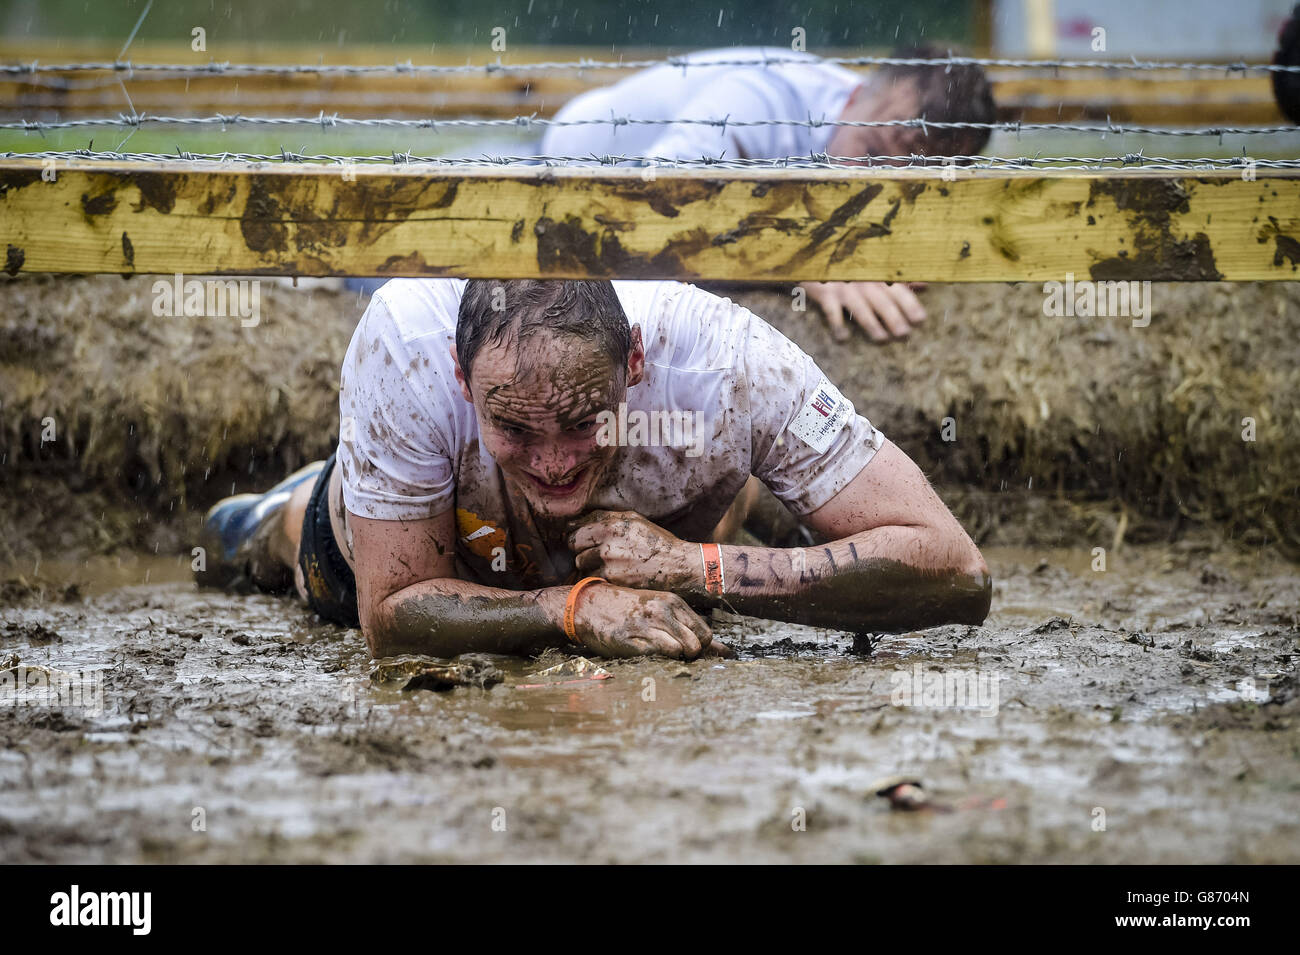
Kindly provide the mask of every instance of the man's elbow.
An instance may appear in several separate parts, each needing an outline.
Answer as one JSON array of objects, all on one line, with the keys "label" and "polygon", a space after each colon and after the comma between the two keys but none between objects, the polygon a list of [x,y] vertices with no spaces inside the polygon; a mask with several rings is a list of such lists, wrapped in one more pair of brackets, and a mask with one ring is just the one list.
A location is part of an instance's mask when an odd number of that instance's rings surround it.
[{"label": "man's elbow", "polygon": [[361,631],[373,659],[377,659],[395,654],[390,645],[390,639],[383,629],[377,626],[375,621],[362,619]]},{"label": "man's elbow", "polygon": [[398,646],[393,624],[393,615],[381,603],[377,606],[361,606],[359,616],[362,634],[373,659],[378,659],[403,652]]},{"label": "man's elbow", "polygon": [[992,577],[984,558],[973,542],[970,549],[971,553],[958,571],[963,583],[959,610],[960,618],[957,622],[972,625],[982,625],[990,612],[993,587]]}]

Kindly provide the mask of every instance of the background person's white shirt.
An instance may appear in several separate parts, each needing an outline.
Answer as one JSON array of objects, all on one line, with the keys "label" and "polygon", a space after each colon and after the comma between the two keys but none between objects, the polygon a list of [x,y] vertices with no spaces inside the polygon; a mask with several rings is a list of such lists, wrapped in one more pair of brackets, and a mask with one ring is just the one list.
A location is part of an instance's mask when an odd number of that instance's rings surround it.
[{"label": "background person's white shirt", "polygon": [[[700,51],[683,58],[695,61],[754,59],[800,59],[801,63],[764,66],[681,67],[662,64],[636,73],[613,85],[584,93],[566,103],[555,119],[572,120],[623,117],[662,119],[837,120],[852,90],[863,80],[859,74],[788,49],[751,47]],[[543,155],[580,157],[613,155],[663,157],[668,159],[727,158],[776,158],[824,152],[836,127],[780,126],[733,127],[594,124],[549,128],[542,142]]]},{"label": "background person's white shirt", "polygon": [[[613,282],[630,323],[641,327],[646,356],[645,379],[627,391],[627,413],[689,412],[701,443],[696,449],[664,444],[622,447],[589,502],[592,509],[633,510],[686,540],[705,542],[752,472],[799,517],[825,505],[863,469],[884,439],[827,380],[813,360],[767,323],[729,300],[677,282]],[[473,407],[460,393],[451,356],[464,280],[392,280],[375,294],[352,339],[342,367],[340,405],[342,424],[338,456],[344,504],[350,513],[379,520],[422,520],[456,508],[458,570],[464,578],[520,590],[562,583],[573,572],[570,553],[548,554],[524,501],[514,499],[496,463],[481,444]],[[507,573],[499,572],[500,556],[507,558]]]}]

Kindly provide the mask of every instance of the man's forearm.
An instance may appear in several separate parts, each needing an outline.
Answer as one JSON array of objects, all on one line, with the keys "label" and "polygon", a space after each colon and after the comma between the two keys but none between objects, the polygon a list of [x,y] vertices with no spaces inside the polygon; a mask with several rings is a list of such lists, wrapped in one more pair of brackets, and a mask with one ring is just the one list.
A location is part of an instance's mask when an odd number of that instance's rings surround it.
[{"label": "man's forearm", "polygon": [[528,655],[565,642],[562,626],[563,608],[568,588],[557,587],[521,592],[488,587],[454,579],[445,578],[418,582],[382,600],[366,624],[366,638],[376,657],[411,652],[448,658],[467,651],[518,655]]},{"label": "man's forearm", "polygon": [[786,549],[722,545],[726,592],[717,602],[744,614],[855,632],[884,632],[908,630],[950,623],[982,624],[991,603],[992,581],[977,554],[972,558],[955,545],[942,555],[929,552],[934,545],[921,528],[882,527],[817,547]]}]

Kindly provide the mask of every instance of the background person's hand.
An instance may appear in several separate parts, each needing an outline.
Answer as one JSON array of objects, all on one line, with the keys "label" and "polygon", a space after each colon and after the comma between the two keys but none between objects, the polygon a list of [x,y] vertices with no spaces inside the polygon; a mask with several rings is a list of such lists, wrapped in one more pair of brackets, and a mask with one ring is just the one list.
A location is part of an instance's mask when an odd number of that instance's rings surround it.
[{"label": "background person's hand", "polygon": [[844,313],[860,324],[873,341],[882,342],[906,337],[914,326],[925,320],[926,311],[914,292],[914,288],[922,288],[923,284],[868,282],[803,282],[802,286],[824,313],[834,338],[838,341],[847,341],[850,336]]},{"label": "background person's hand", "polygon": [[644,655],[659,655],[688,660],[704,655],[735,656],[731,649],[713,639],[710,627],[679,597],[671,593],[630,589],[602,583],[592,583],[579,596],[574,619],[576,636],[587,649],[606,657],[624,657]]}]

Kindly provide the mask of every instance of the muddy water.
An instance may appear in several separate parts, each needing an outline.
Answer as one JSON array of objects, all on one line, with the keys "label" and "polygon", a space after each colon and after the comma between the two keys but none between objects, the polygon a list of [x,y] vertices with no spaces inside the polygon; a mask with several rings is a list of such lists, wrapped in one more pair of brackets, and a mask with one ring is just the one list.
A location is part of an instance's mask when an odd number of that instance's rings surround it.
[{"label": "muddy water", "polygon": [[[29,602],[0,609],[0,654],[100,680],[104,710],[0,702],[0,861],[422,861],[453,860],[959,862],[1194,862],[1300,861],[1300,707],[1296,678],[1300,585],[1293,564],[1141,547],[1110,558],[1106,572],[1092,571],[1090,552],[986,552],[997,580],[992,616],[985,627],[949,627],[856,645],[848,635],[740,618],[715,620],[716,632],[742,652],[738,661],[604,663],[612,679],[525,688],[554,662],[492,658],[506,679],[494,688],[407,692],[373,684],[359,634],[319,624],[292,602],[194,591],[183,560],[148,556],[109,563],[12,568],[1,574],[78,581],[85,597],[72,602]],[[919,780],[932,803],[920,812],[899,812],[874,793],[891,777]],[[935,673],[970,682],[965,700],[925,695]]]}]

